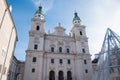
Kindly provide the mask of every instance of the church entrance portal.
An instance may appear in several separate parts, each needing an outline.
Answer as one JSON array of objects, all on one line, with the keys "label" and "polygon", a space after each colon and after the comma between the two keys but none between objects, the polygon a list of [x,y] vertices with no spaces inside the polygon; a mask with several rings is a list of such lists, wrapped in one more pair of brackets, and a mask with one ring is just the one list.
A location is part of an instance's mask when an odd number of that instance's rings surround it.
[{"label": "church entrance portal", "polygon": [[72,80],[72,75],[71,71],[68,71],[67,74],[67,80]]},{"label": "church entrance portal", "polygon": [[58,76],[59,74],[58,79],[59,80],[64,80],[63,73],[63,71],[59,71]]},{"label": "church entrance portal", "polygon": [[50,71],[49,76],[49,80],[55,80],[55,72],[54,71]]}]

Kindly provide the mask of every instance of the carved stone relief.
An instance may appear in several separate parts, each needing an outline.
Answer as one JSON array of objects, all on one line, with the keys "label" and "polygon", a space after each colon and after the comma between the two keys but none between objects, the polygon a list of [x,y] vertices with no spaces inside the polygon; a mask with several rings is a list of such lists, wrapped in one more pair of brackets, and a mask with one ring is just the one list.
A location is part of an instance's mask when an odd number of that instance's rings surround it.
[{"label": "carved stone relief", "polygon": [[58,43],[58,45],[62,45],[63,47],[64,43],[63,41],[58,41],[57,45]]}]

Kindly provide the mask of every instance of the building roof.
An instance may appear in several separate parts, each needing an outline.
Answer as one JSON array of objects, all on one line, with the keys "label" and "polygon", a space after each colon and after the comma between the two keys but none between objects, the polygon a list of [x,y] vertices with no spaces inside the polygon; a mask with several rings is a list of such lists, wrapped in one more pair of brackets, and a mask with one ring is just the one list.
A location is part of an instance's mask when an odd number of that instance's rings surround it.
[{"label": "building roof", "polygon": [[42,10],[42,6],[39,6],[39,8],[36,12],[35,14],[43,14]]},{"label": "building roof", "polygon": [[74,14],[74,16],[73,21],[77,20],[81,20],[80,19],[78,15],[76,11]]},{"label": "building roof", "polygon": [[98,59],[100,58],[96,58],[91,62],[94,63],[98,63]]}]

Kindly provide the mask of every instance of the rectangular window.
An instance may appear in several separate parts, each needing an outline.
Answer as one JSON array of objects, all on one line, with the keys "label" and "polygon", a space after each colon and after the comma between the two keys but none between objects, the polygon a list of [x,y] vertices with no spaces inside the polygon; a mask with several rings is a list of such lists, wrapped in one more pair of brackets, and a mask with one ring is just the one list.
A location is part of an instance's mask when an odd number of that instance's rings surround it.
[{"label": "rectangular window", "polygon": [[59,51],[61,54],[62,50],[62,47],[59,47]]},{"label": "rectangular window", "polygon": [[33,62],[36,62],[37,58],[35,57],[33,57]]},{"label": "rectangular window", "polygon": [[32,73],[36,72],[35,71],[35,68],[32,68]]},{"label": "rectangular window", "polygon": [[59,62],[61,65],[63,63],[62,59],[60,59]]},{"label": "rectangular window", "polygon": [[82,52],[85,53],[85,49],[83,47]]},{"label": "rectangular window", "polygon": [[71,64],[70,59],[68,59],[68,64]]},{"label": "rectangular window", "polygon": [[84,64],[87,64],[87,62],[88,61],[84,60]]},{"label": "rectangular window", "polygon": [[54,52],[54,47],[51,47],[51,52]]},{"label": "rectangular window", "polygon": [[88,73],[88,70],[86,68],[85,73]]},{"label": "rectangular window", "polygon": [[54,59],[51,59],[51,63],[54,63]]},{"label": "rectangular window", "polygon": [[36,50],[38,49],[38,45],[35,44],[34,47],[35,51]]},{"label": "rectangular window", "polygon": [[69,49],[67,49],[67,53],[69,53]]},{"label": "rectangular window", "polygon": [[38,27],[37,25],[36,30],[39,30],[39,26]]},{"label": "rectangular window", "polygon": [[80,35],[82,35],[82,31],[80,31]]}]

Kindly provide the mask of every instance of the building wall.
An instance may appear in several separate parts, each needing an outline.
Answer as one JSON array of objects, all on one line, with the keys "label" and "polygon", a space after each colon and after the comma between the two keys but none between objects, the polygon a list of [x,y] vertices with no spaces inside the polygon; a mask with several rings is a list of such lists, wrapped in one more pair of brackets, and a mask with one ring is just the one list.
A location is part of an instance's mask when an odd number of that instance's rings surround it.
[{"label": "building wall", "polygon": [[[71,73],[71,77],[69,77],[73,80],[92,80],[92,71],[91,56],[89,52],[88,43],[88,39],[86,35],[85,28],[85,26],[80,24],[80,20],[77,20],[73,22],[73,26],[71,31],[72,35],[75,34],[75,36],[67,35],[65,32],[65,28],[60,25],[60,24],[54,28],[54,32],[52,33],[45,33],[44,29],[45,25],[45,19],[44,19],[40,17],[44,15],[40,13],[41,14],[37,13],[39,14],[35,14],[35,16],[32,20],[32,24],[31,29],[29,33],[29,41],[28,48],[26,51],[25,72],[24,70],[24,80],[59,80],[59,78],[64,78],[60,80],[68,80],[67,77],[67,72],[70,71]],[[55,79],[50,79],[50,72],[52,73],[51,75],[54,76]],[[63,77],[59,77],[59,71],[61,76],[62,74],[63,71]],[[51,60],[54,59],[54,63],[51,63]],[[70,60],[70,64],[67,63],[68,59]],[[60,51],[60,46],[62,49],[61,53]],[[51,51],[52,48],[54,48],[54,51]],[[69,52],[67,52],[67,49],[69,49]],[[62,63],[60,63],[60,60],[62,60]],[[38,25],[39,27],[37,31],[37,29]],[[82,33],[79,32],[81,31]],[[35,62],[34,60],[35,57]]]},{"label": "building wall", "polygon": [[12,19],[10,11],[8,7],[8,5],[6,1],[7,0],[0,0],[0,79],[3,80],[7,80],[7,77],[9,73],[8,74],[11,60],[14,50],[17,39],[17,35],[14,23]]},{"label": "building wall", "polygon": [[93,77],[94,75],[93,80],[97,80],[98,72],[98,68],[97,63],[92,63],[93,71]]},{"label": "building wall", "polygon": [[17,70],[18,66],[18,62],[16,58],[14,57],[13,56],[10,67],[9,72],[8,80],[16,80],[16,74],[19,72]]},{"label": "building wall", "polygon": [[24,62],[22,62],[16,59],[15,55],[12,59],[11,64],[9,71],[9,73],[8,80],[23,80],[24,72]]}]

